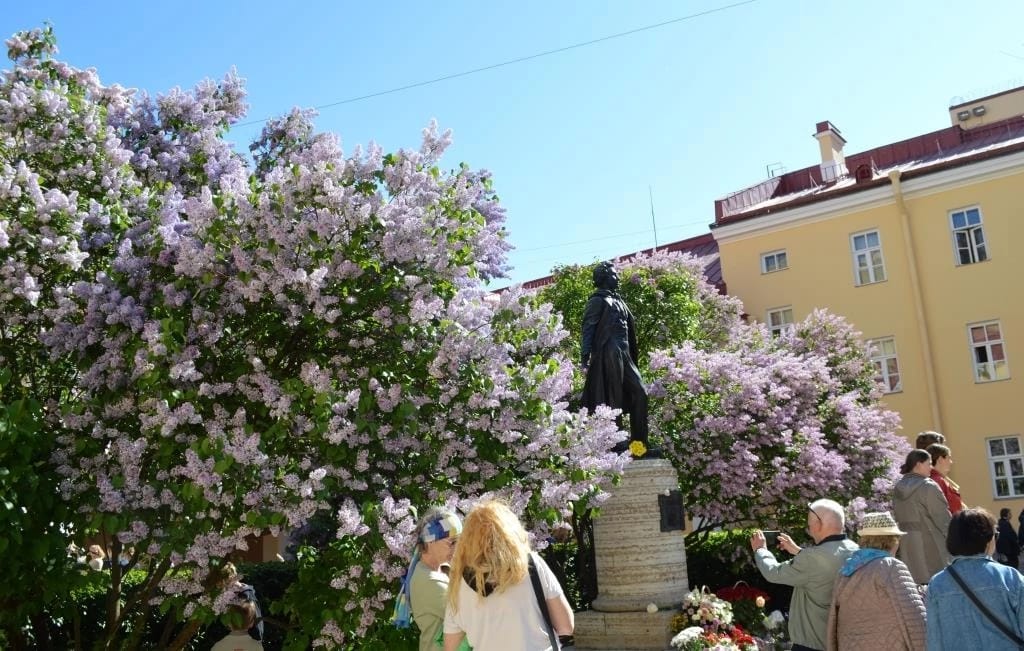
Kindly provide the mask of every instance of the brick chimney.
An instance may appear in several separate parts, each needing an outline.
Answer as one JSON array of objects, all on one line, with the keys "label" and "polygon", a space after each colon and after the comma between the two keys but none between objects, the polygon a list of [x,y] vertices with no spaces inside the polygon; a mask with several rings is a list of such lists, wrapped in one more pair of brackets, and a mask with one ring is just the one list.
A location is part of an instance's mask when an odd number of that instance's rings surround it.
[{"label": "brick chimney", "polygon": [[823,181],[827,183],[835,181],[847,174],[843,147],[846,142],[837,127],[828,121],[818,122],[814,136],[818,141],[821,153],[821,163],[820,167]]}]

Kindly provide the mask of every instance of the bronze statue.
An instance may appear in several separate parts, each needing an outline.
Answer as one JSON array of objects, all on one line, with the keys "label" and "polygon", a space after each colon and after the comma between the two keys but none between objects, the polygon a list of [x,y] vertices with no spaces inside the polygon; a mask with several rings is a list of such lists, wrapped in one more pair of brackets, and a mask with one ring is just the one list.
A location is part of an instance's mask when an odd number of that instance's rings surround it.
[{"label": "bronze statue", "polygon": [[[650,449],[648,443],[648,397],[637,366],[638,353],[634,318],[628,307],[617,292],[619,281],[616,269],[611,262],[598,264],[593,273],[593,281],[596,289],[588,300],[583,319],[581,350],[582,364],[586,377],[581,403],[592,412],[598,404],[604,404],[629,414],[630,441],[640,441],[655,457],[656,451]],[[615,452],[623,452],[629,444],[623,442],[614,447]]]}]

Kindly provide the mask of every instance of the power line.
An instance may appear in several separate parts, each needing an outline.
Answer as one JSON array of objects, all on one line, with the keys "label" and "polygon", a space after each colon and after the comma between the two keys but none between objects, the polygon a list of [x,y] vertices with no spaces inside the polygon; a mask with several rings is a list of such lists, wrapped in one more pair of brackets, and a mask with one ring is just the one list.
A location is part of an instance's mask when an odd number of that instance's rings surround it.
[{"label": "power line", "polygon": [[[429,85],[524,62],[615,39],[732,9],[757,2],[757,0],[744,0],[735,3],[718,7],[681,17],[590,40],[505,61],[498,63],[385,90],[333,102],[313,107],[318,110],[339,106]],[[270,117],[237,124],[236,128],[266,122]]]}]

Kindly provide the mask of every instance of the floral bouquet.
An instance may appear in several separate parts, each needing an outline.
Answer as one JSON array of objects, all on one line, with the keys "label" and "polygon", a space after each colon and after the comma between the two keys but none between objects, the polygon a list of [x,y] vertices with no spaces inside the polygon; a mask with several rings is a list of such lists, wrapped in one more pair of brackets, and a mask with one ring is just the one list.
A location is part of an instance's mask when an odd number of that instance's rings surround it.
[{"label": "floral bouquet", "polygon": [[784,616],[777,610],[766,616],[763,609],[769,598],[762,590],[738,584],[734,587],[720,589],[717,594],[709,592],[706,587],[693,590],[686,594],[681,605],[681,612],[674,617],[670,627],[675,636],[671,642],[673,648],[685,651],[715,650],[720,651],[756,651],[760,649],[778,649],[785,638]]},{"label": "floral bouquet", "polygon": [[769,629],[764,608],[770,600],[770,596],[764,591],[741,582],[733,586],[721,588],[715,591],[716,596],[730,603],[733,612],[734,622],[757,637],[768,637]]},{"label": "floral bouquet", "polygon": [[747,634],[738,627],[733,627],[730,633],[718,633],[705,630],[699,626],[693,626],[682,630],[671,641],[672,647],[681,651],[757,651],[758,647],[753,637]]},{"label": "floral bouquet", "polygon": [[733,616],[731,605],[723,599],[708,591],[706,587],[690,591],[685,595],[681,607],[681,612],[672,619],[672,633],[679,633],[690,627],[698,627],[707,632],[714,633],[727,633],[732,628]]}]

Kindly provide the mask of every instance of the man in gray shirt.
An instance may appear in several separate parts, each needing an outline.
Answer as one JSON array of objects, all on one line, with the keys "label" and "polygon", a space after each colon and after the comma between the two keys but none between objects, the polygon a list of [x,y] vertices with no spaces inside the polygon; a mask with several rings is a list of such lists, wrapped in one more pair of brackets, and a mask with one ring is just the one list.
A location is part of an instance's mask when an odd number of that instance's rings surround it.
[{"label": "man in gray shirt", "polygon": [[804,548],[797,546],[787,534],[779,534],[779,547],[795,556],[790,560],[780,564],[767,548],[765,538],[761,531],[756,531],[750,540],[759,572],[770,582],[793,586],[794,590],[790,606],[789,631],[794,651],[824,651],[828,613],[832,598],[833,586],[839,570],[845,561],[859,547],[845,536],[845,515],[842,507],[832,500],[823,499],[810,503],[807,517],[807,530],[815,544]]}]

